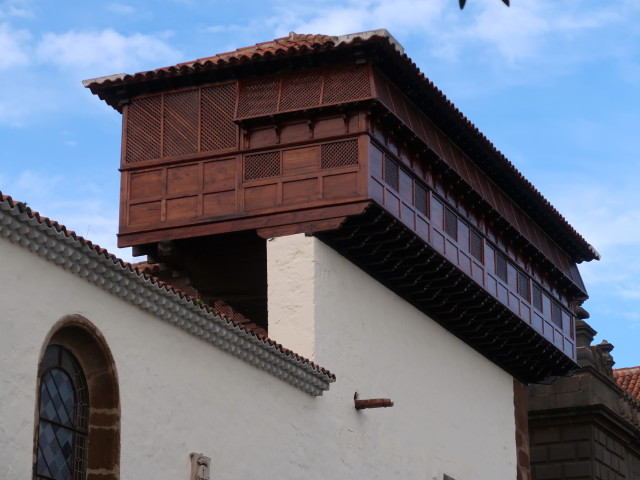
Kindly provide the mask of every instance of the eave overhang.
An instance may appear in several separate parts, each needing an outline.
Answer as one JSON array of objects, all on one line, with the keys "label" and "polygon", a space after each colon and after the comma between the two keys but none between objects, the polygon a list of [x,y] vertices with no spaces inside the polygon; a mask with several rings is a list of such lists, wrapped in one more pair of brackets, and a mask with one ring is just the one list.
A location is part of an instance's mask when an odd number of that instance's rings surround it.
[{"label": "eave overhang", "polygon": [[528,383],[541,383],[559,376],[568,375],[579,367],[573,360],[503,304],[421,239],[401,222],[376,204],[372,203],[363,214],[349,217],[338,229],[315,233],[317,237],[339,252],[377,280],[519,380]]}]

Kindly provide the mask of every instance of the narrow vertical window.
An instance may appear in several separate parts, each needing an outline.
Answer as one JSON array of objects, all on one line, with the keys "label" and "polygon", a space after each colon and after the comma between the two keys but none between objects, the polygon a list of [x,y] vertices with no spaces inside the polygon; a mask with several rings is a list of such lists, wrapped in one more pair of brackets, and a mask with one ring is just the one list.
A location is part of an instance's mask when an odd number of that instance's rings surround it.
[{"label": "narrow vertical window", "polygon": [[551,318],[554,324],[559,327],[562,328],[562,310],[560,306],[557,302],[553,301],[552,300],[551,307]]},{"label": "narrow vertical window", "polygon": [[397,163],[393,159],[388,156],[385,156],[384,169],[383,177],[385,182],[392,188],[397,191],[399,191],[399,167]]},{"label": "narrow vertical window", "polygon": [[446,206],[445,210],[444,221],[444,229],[447,234],[454,239],[457,240],[458,226],[458,221],[456,213],[452,210]]},{"label": "narrow vertical window", "polygon": [[532,291],[533,305],[535,308],[541,312],[543,312],[543,308],[542,293],[541,289],[537,286],[533,284]]},{"label": "narrow vertical window", "polygon": [[415,182],[414,197],[414,204],[417,210],[426,216],[429,216],[428,201],[428,193],[426,189],[421,185]]},{"label": "narrow vertical window", "polygon": [[530,301],[530,297],[529,278],[527,275],[522,272],[518,271],[517,276],[517,282],[518,294],[523,298],[528,301]]},{"label": "narrow vertical window", "polygon": [[471,255],[476,259],[482,263],[483,262],[484,244],[482,236],[474,230],[472,228],[470,236],[470,245],[469,247]]},{"label": "narrow vertical window", "polygon": [[45,352],[40,370],[39,415],[35,475],[37,480],[83,480],[86,475],[86,457],[89,407],[86,381],[83,373],[77,361],[69,351],[57,345],[49,345]]},{"label": "narrow vertical window", "polygon": [[503,254],[498,253],[496,256],[496,274],[502,281],[507,282],[508,280],[507,261]]}]

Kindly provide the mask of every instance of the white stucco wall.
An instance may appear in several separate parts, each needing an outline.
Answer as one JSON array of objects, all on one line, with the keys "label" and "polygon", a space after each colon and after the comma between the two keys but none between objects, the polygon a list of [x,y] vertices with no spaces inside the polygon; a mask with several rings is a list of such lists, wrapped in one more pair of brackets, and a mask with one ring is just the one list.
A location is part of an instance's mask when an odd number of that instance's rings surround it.
[{"label": "white stucco wall", "polygon": [[[503,371],[317,239],[299,234],[268,241],[269,303],[270,336],[289,345],[300,354],[313,355],[314,361],[332,370],[339,378],[325,397],[348,399],[358,390],[361,398],[391,398],[395,403],[394,407],[382,410],[368,410],[354,414],[352,404],[343,400],[327,402],[327,416],[338,420],[337,440],[345,452],[343,461],[369,472],[387,472],[379,478],[441,478],[444,472],[457,479],[515,479],[516,460],[512,377]],[[292,297],[279,290],[279,285],[291,285]],[[303,318],[308,312],[308,305],[313,305],[313,319]],[[296,276],[306,280],[303,288],[297,287]],[[307,282],[311,276],[314,284],[312,295]]]},{"label": "white stucco wall", "polygon": [[[102,332],[112,352],[119,377],[121,397],[121,478],[187,479],[189,471],[189,452],[196,451],[212,457],[212,479],[306,478],[406,478],[441,479],[443,471],[457,479],[515,479],[514,423],[511,378],[315,239],[295,236],[269,242],[271,299],[281,298],[279,306],[270,301],[270,315],[311,316],[293,321],[289,328],[313,326],[314,333],[299,341],[290,336],[291,343],[309,344],[316,361],[336,374],[339,380],[321,397],[313,397],[107,293],[0,237],[0,271],[3,287],[0,291],[0,478],[30,478],[32,460],[37,366],[43,343],[53,324],[67,314],[82,314]],[[278,271],[300,272],[305,296],[312,281],[313,309],[305,302],[293,307],[284,304],[304,297],[276,291],[291,289],[291,282],[278,279]],[[389,397],[396,402],[392,409],[357,411],[352,407],[355,390],[363,397]],[[277,268],[271,263],[277,245],[282,260]],[[300,254],[292,254],[286,242],[299,242]],[[300,262],[291,269],[288,260]]]}]

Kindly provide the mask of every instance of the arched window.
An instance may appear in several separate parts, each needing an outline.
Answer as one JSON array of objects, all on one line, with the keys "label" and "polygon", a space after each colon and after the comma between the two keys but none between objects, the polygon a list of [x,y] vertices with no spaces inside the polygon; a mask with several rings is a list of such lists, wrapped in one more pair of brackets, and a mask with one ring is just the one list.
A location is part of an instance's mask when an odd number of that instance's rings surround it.
[{"label": "arched window", "polygon": [[88,429],[89,409],[87,385],[84,374],[74,356],[66,349],[58,345],[49,345],[46,349],[40,368],[39,419],[37,436],[36,479],[59,480],[80,480],[86,477],[86,455],[88,439]]},{"label": "arched window", "polygon": [[38,402],[35,406],[37,423],[34,430],[34,455],[33,476],[34,480],[84,480],[88,479],[119,480],[120,436],[120,410],[118,380],[114,360],[105,339],[95,326],[85,318],[78,315],[68,315],[56,323],[47,338],[38,370]]}]

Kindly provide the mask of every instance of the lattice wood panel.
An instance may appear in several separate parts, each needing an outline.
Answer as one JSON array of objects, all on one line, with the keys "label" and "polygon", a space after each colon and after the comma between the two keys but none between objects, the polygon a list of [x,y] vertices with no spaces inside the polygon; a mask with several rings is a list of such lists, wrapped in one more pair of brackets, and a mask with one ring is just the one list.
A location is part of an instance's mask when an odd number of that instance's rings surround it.
[{"label": "lattice wood panel", "polygon": [[518,271],[517,278],[517,283],[518,281],[517,288],[518,294],[523,298],[528,301],[530,300],[529,277],[522,272]]},{"label": "lattice wood panel", "polygon": [[347,65],[338,66],[327,69],[322,102],[323,104],[336,103],[370,97],[371,91],[368,69],[366,65],[345,64]]},{"label": "lattice wood panel", "polygon": [[153,96],[132,101],[128,107],[127,116],[126,139],[126,149],[124,162],[128,164],[160,157],[161,120],[162,96]]},{"label": "lattice wood panel", "polygon": [[233,121],[235,105],[236,91],[236,84],[232,83],[225,84],[201,89],[201,151],[210,151],[226,149],[237,147],[237,126]]},{"label": "lattice wood panel", "polygon": [[356,139],[348,141],[325,144],[321,145],[321,168],[326,169],[340,167],[358,165],[358,148]]},{"label": "lattice wood panel", "polygon": [[386,183],[392,188],[397,191],[399,190],[399,167],[397,163],[389,156],[385,156],[384,161],[384,165],[383,178]]},{"label": "lattice wood panel", "polygon": [[496,274],[502,281],[507,282],[508,278],[507,260],[502,254],[498,253],[496,256]]},{"label": "lattice wood panel", "polygon": [[261,77],[240,81],[238,107],[236,115],[239,118],[268,114],[276,111],[278,100],[279,86],[280,82],[278,77],[273,76],[268,78]]},{"label": "lattice wood panel", "polygon": [[281,91],[281,97],[279,111],[307,108],[320,105],[323,78],[321,70],[311,70],[310,71],[296,72],[291,73],[283,77]]},{"label": "lattice wood panel", "polygon": [[389,93],[389,88],[390,82],[383,77],[382,74],[377,73],[374,77],[374,81],[376,92],[378,99],[384,103],[391,111],[395,111],[395,110],[391,96]]},{"label": "lattice wood panel", "polygon": [[482,236],[475,231],[476,230],[471,230],[470,237],[470,252],[472,256],[481,262],[483,261],[484,242]]},{"label": "lattice wood panel", "polygon": [[244,180],[252,180],[277,176],[281,174],[281,162],[279,150],[274,152],[270,152],[252,155],[247,155],[245,158],[244,171]]},{"label": "lattice wood panel", "polygon": [[532,293],[532,303],[535,308],[541,312],[543,312],[543,304],[542,293],[541,289],[537,286],[533,284]]},{"label": "lattice wood panel", "polygon": [[555,301],[551,301],[551,318],[554,324],[561,328],[562,328],[562,310],[560,306]]},{"label": "lattice wood panel", "polygon": [[447,234],[452,238],[457,240],[458,234],[458,218],[455,212],[449,208],[445,206],[444,223],[444,229]]},{"label": "lattice wood panel", "polygon": [[425,188],[417,182],[414,182],[414,204],[418,211],[419,211],[426,216],[429,216],[428,195],[426,188]]},{"label": "lattice wood panel", "polygon": [[169,156],[183,155],[198,152],[198,90],[191,90],[191,91],[179,92],[165,95],[163,117],[164,121],[163,130],[163,156]]}]

